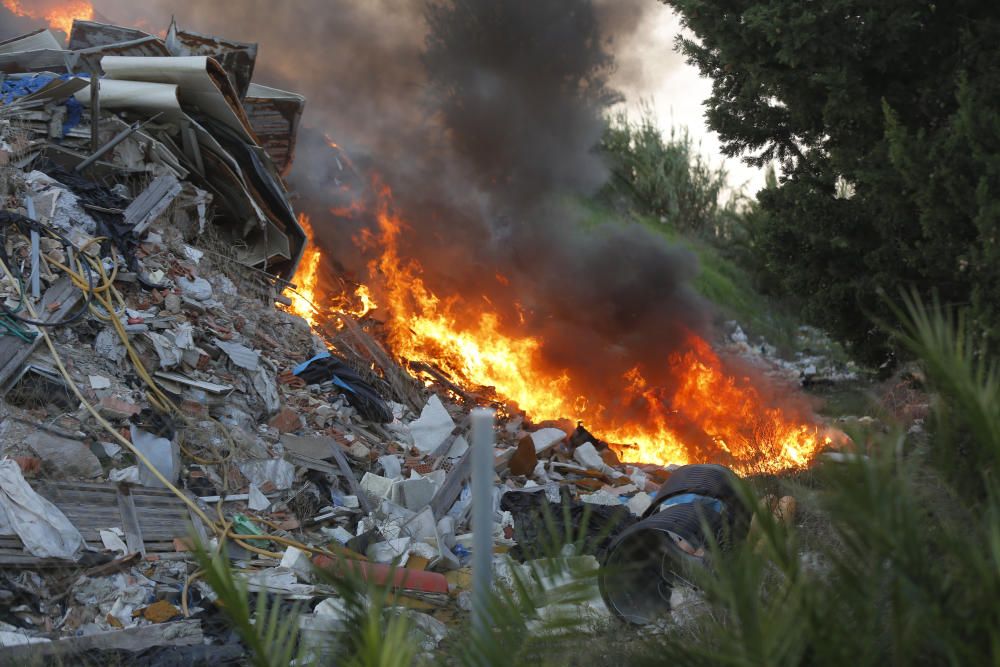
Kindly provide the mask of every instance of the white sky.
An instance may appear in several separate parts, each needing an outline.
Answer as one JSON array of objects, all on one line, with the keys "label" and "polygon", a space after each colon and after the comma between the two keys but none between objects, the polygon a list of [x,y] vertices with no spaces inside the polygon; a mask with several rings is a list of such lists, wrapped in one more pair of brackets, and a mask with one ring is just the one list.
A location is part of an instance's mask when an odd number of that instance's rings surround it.
[{"label": "white sky", "polygon": [[[643,100],[651,104],[659,125],[667,133],[672,125],[687,126],[693,138],[701,143],[702,151],[714,164],[721,164],[724,158],[720,151],[720,142],[717,134],[708,130],[704,117],[703,102],[711,93],[711,80],[702,77],[696,67],[686,63],[682,55],[674,50],[674,40],[682,31],[679,19],[666,5],[657,2],[655,7],[650,8],[637,36],[623,49],[616,49],[617,72],[613,81],[614,85],[625,94],[630,113],[636,111]],[[747,193],[754,193],[764,186],[763,171],[747,166],[739,158],[725,159],[731,188],[746,184]]]}]

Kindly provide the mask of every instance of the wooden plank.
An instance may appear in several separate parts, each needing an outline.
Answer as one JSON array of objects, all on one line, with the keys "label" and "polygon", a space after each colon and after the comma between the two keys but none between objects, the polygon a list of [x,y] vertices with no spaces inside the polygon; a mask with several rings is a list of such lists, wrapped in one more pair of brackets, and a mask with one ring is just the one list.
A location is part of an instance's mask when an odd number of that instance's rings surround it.
[{"label": "wooden plank", "polygon": [[138,552],[145,556],[146,550],[141,529],[129,486],[122,483],[119,487],[118,502],[126,539],[126,545],[130,553]]},{"label": "wooden plank", "polygon": [[361,509],[367,514],[373,512],[373,507],[366,493],[361,489],[352,469],[347,460],[342,448],[338,445],[332,449],[334,458],[342,474],[346,479],[352,494],[358,497]]},{"label": "wooden plank", "polygon": [[137,651],[164,645],[181,646],[203,644],[204,638],[200,623],[196,618],[165,623],[133,627],[120,630],[66,638],[47,643],[26,644],[0,648],[0,665],[29,664],[38,657],[77,654],[91,649]]}]

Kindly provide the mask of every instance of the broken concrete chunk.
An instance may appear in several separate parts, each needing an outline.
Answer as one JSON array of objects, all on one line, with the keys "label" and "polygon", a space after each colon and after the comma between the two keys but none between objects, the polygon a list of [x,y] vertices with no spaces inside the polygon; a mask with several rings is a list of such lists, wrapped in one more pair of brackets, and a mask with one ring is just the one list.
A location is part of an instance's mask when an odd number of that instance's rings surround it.
[{"label": "broken concrete chunk", "polygon": [[213,294],[213,289],[210,283],[205,279],[198,277],[192,279],[183,276],[177,279],[177,284],[184,296],[187,296],[198,301],[206,301],[211,299]]},{"label": "broken concrete chunk", "polygon": [[368,472],[366,472],[360,481],[360,486],[365,492],[374,497],[388,499],[393,486],[393,480]]},{"label": "broken concrete chunk", "polygon": [[103,474],[103,469],[97,456],[82,442],[52,435],[42,431],[36,431],[25,440],[25,444],[41,459],[44,468],[52,474],[59,476],[71,476],[89,478],[97,477]]},{"label": "broken concrete chunk", "polygon": [[418,511],[428,506],[436,491],[434,484],[428,479],[421,478],[399,481],[393,485],[390,500],[412,511]]},{"label": "broken concrete chunk", "polygon": [[545,428],[531,433],[531,438],[534,444],[535,452],[539,454],[550,449],[567,437],[566,433],[560,429],[556,428]]},{"label": "broken concrete chunk", "polygon": [[648,493],[642,492],[632,497],[627,504],[629,511],[636,516],[641,516],[652,503],[652,499]]},{"label": "broken concrete chunk", "polygon": [[409,424],[409,431],[413,439],[414,444],[421,452],[428,453],[434,450],[443,443],[455,427],[454,422],[436,394],[432,395],[422,411],[420,417]]}]

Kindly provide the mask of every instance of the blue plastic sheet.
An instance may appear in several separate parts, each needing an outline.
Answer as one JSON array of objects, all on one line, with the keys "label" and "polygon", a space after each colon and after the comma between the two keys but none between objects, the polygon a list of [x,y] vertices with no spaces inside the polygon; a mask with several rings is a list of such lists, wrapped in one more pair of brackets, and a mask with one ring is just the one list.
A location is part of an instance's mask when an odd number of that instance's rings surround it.
[{"label": "blue plastic sheet", "polygon": [[[55,79],[67,80],[81,75],[66,74],[58,76],[40,74],[29,77],[13,78],[6,78],[0,85],[0,100],[5,104],[10,104],[20,98],[39,91]],[[82,118],[83,106],[73,97],[69,97],[62,103],[67,109],[62,128],[63,136],[79,124]]]}]

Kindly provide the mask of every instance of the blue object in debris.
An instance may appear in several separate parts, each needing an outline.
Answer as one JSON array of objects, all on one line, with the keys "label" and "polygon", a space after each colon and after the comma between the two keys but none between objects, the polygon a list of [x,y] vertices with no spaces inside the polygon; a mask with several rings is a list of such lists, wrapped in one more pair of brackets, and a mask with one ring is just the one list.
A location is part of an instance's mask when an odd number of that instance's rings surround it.
[{"label": "blue object in debris", "polygon": [[[0,85],[0,100],[5,104],[10,104],[20,98],[37,92],[56,79],[68,80],[82,75],[68,74],[57,76],[42,74],[36,74],[29,77],[13,77],[5,79]],[[63,137],[81,122],[83,107],[72,95],[62,103],[67,109],[67,113],[64,119],[62,129]]]}]

